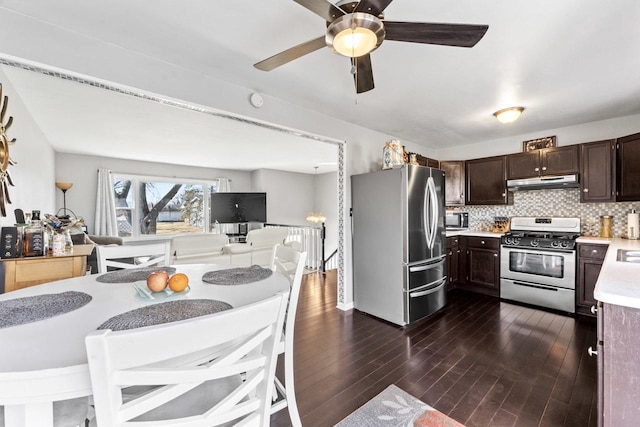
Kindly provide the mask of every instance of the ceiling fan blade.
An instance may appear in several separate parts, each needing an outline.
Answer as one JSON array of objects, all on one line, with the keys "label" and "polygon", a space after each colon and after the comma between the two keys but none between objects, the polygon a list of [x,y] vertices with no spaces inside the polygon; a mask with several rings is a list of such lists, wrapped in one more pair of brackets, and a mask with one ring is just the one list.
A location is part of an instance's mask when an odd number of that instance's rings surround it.
[{"label": "ceiling fan blade", "polygon": [[332,22],[337,18],[345,14],[345,12],[328,1],[326,0],[293,0],[297,3],[320,16],[328,22]]},{"label": "ceiling fan blade", "polygon": [[371,58],[369,54],[356,58],[351,58],[352,65],[356,67],[356,72],[354,75],[354,81],[356,88],[356,93],[363,93],[372,90],[374,87],[373,75],[372,70]]},{"label": "ceiling fan blade", "polygon": [[488,25],[446,24],[448,23],[427,23],[405,22],[384,21],[384,25],[386,33],[385,40],[390,40],[441,45],[464,47],[473,47],[484,35],[488,29]]},{"label": "ceiling fan blade", "polygon": [[384,10],[391,2],[393,0],[361,0],[355,9],[355,12],[362,12],[369,13],[375,16],[380,15]]},{"label": "ceiling fan blade", "polygon": [[268,58],[255,64],[254,67],[260,70],[266,71],[270,71],[293,60],[297,59],[305,55],[320,49],[326,46],[325,37],[324,35],[316,39],[311,40],[293,47]]}]

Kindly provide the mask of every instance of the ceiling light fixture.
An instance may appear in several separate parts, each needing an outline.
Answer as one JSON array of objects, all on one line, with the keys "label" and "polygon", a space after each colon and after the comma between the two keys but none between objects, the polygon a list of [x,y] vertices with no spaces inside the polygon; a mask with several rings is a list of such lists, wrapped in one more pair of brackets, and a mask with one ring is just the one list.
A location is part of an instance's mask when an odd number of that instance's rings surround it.
[{"label": "ceiling light fixture", "polygon": [[356,12],[351,14],[346,14],[336,19],[328,26],[325,41],[327,45],[332,48],[335,52],[347,57],[356,58],[367,54],[376,49],[383,42],[385,35],[385,31],[382,21],[377,17],[367,13],[360,12]]},{"label": "ceiling light fixture", "polygon": [[493,113],[497,120],[504,124],[508,124],[512,123],[517,120],[524,111],[524,107],[511,107],[502,109]]}]

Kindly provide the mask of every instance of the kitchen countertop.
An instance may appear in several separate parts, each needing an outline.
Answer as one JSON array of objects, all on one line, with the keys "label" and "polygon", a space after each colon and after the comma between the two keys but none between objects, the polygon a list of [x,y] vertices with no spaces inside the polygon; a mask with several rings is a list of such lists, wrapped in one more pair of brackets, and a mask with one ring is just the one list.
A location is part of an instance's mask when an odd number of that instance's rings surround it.
[{"label": "kitchen countertop", "polygon": [[463,235],[465,236],[480,237],[496,238],[500,238],[504,233],[491,232],[487,231],[462,230],[446,230],[446,237],[451,237]]},{"label": "kitchen countertop", "polygon": [[608,248],[599,277],[596,283],[594,295],[597,300],[606,303],[640,309],[640,263],[633,263],[617,261],[617,257],[618,249],[635,250],[640,250],[640,240],[631,240],[619,238],[608,239],[593,237],[580,237],[577,241],[580,243],[594,243],[609,244]]}]

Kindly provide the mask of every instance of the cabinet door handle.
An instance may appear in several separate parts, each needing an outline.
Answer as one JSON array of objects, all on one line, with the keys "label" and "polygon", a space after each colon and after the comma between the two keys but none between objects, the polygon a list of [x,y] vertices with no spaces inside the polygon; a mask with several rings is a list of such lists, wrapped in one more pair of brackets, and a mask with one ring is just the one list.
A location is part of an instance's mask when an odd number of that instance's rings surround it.
[{"label": "cabinet door handle", "polygon": [[590,346],[587,351],[589,356],[593,357],[594,355],[597,356],[598,354],[596,350],[593,350],[591,346]]},{"label": "cabinet door handle", "polygon": [[598,254],[598,250],[594,249],[592,250],[592,254]]},{"label": "cabinet door handle", "polygon": [[537,172],[541,169],[537,167],[533,170]]},{"label": "cabinet door handle", "polygon": [[481,244],[484,245],[485,243],[484,239],[483,241],[482,239]]},{"label": "cabinet door handle", "polygon": [[449,251],[448,255],[451,256],[452,256],[452,251]]},{"label": "cabinet door handle", "polygon": [[494,257],[498,257],[498,254],[494,254]]},{"label": "cabinet door handle", "polygon": [[590,309],[591,313],[595,315],[596,313],[597,315],[597,310],[598,312],[596,305],[592,305]]},{"label": "cabinet door handle", "polygon": [[543,171],[547,170],[547,167],[542,167],[542,169]]},{"label": "cabinet door handle", "polygon": [[500,196],[505,197],[506,195],[506,193],[502,193],[502,195]]},{"label": "cabinet door handle", "polygon": [[588,193],[590,191],[588,190],[590,189],[587,188],[583,189],[584,194],[585,193]]}]

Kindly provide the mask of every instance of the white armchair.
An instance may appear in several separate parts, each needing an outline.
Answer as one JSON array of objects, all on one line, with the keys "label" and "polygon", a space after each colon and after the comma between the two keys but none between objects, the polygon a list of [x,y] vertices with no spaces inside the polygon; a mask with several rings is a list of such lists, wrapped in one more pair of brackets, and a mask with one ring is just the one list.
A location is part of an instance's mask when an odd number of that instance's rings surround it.
[{"label": "white armchair", "polygon": [[263,228],[249,231],[245,242],[252,247],[252,258],[251,263],[253,264],[267,267],[271,265],[271,259],[275,245],[280,244],[284,244],[288,234],[288,229],[286,228],[272,227],[274,228]]}]

